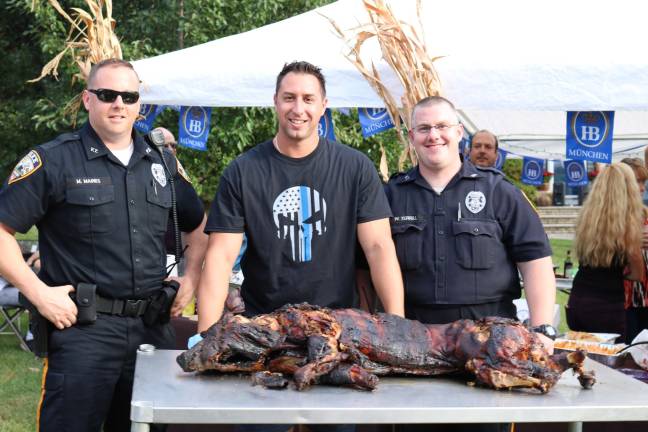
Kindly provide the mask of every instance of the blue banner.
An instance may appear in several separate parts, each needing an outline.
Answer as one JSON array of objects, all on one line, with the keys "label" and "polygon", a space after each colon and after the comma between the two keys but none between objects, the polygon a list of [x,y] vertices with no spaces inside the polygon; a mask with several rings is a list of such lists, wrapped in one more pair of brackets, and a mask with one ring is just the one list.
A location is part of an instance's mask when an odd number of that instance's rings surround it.
[{"label": "blue banner", "polygon": [[394,125],[388,112],[385,108],[359,108],[358,111],[361,128],[363,137],[366,138],[394,127]]},{"label": "blue banner", "polygon": [[180,111],[179,122],[179,136],[178,143],[182,146],[198,150],[205,151],[207,139],[209,134],[210,126],[211,108],[193,106],[193,107],[182,106]]},{"label": "blue banner", "polygon": [[587,171],[585,166],[585,162],[578,160],[564,160],[564,165],[566,181],[567,186],[572,187],[585,186],[589,183]]},{"label": "blue banner", "polygon": [[319,136],[325,137],[332,141],[337,141],[336,139],[332,117],[331,110],[327,108],[324,114],[320,119],[318,126],[318,132]]},{"label": "blue banner", "polygon": [[142,133],[148,133],[152,128],[153,123],[160,111],[157,105],[141,104],[140,106],[139,115],[141,116],[134,124],[134,128],[138,131]]},{"label": "blue banner", "polygon": [[526,184],[538,186],[543,184],[544,180],[544,160],[525,156],[523,159],[522,174],[521,181]]},{"label": "blue banner", "polygon": [[464,128],[464,134],[462,138],[459,143],[459,153],[469,160],[470,160],[469,153],[470,155],[470,144],[472,137]]},{"label": "blue banner", "polygon": [[494,167],[495,168],[501,171],[503,167],[506,160],[506,159],[508,152],[504,150],[498,148],[496,161]]},{"label": "blue banner", "polygon": [[593,111],[589,112],[581,111],[577,112],[571,111],[567,113],[566,158],[576,160],[583,160],[607,163],[611,163],[614,115],[614,111]]}]

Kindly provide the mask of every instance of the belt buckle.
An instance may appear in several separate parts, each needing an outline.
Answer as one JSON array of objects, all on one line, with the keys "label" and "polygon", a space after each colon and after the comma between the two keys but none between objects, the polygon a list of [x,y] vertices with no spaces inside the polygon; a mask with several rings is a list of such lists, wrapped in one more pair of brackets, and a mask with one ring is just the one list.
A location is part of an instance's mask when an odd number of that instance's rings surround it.
[{"label": "belt buckle", "polygon": [[137,317],[139,308],[140,305],[143,300],[139,299],[141,300],[127,300],[124,304],[123,316],[132,317]]}]

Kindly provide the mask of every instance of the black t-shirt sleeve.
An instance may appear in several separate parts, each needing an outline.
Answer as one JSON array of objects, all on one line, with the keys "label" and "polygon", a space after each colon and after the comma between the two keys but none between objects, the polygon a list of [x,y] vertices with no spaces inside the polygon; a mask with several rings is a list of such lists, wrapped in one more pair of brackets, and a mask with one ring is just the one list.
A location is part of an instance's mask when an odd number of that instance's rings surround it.
[{"label": "black t-shirt sleeve", "polygon": [[241,196],[241,178],[236,163],[232,163],[224,172],[220,180],[218,188],[214,199],[211,205],[205,231],[206,233],[215,232],[220,232],[239,233],[245,231],[245,216]]},{"label": "black t-shirt sleeve", "polygon": [[357,217],[357,222],[361,223],[379,219],[387,218],[392,216],[391,210],[381,181],[375,168],[369,159],[364,154],[361,158],[361,168],[359,172],[359,193]]},{"label": "black t-shirt sleeve", "polygon": [[190,232],[197,228],[203,220],[204,214],[204,206],[197,193],[191,184],[180,175],[176,175],[174,179],[176,194],[179,227],[182,232]]},{"label": "black t-shirt sleeve", "polygon": [[552,255],[552,253],[548,238],[537,213],[529,201],[518,188],[506,181],[501,181],[495,190],[495,194],[499,202],[495,204],[496,213],[503,230],[503,239],[512,260],[517,263],[530,261]]},{"label": "black t-shirt sleeve", "polygon": [[0,190],[0,222],[19,232],[25,233],[45,215],[49,205],[52,188],[48,184],[49,163],[42,149],[33,149],[22,158]]}]

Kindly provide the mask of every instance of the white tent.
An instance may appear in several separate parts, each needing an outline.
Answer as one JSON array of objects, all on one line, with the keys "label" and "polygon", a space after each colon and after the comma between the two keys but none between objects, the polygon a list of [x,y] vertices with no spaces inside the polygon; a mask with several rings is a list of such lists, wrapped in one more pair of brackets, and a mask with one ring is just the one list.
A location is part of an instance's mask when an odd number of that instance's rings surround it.
[{"label": "white tent", "polygon": [[[645,48],[645,16],[641,2],[617,0],[522,1],[518,0],[484,1],[457,0],[445,1],[423,0],[422,20],[429,52],[432,56],[443,55],[436,63],[443,85],[444,94],[460,108],[469,131],[484,128],[494,131],[500,138],[503,148],[519,155],[531,155],[554,159],[565,159],[566,110],[615,110],[613,150],[616,158],[641,154],[648,143],[648,55]],[[384,104],[345,56],[349,49],[333,32],[327,16],[345,31],[369,20],[360,0],[342,0],[295,17],[244,33],[133,63],[143,81],[142,102],[173,105],[228,106],[271,106],[276,75],[285,62],[305,60],[322,67],[327,80],[329,107],[380,107]],[[378,47],[365,44],[364,58],[373,60],[395,96],[402,94],[402,88],[381,57]],[[415,2],[411,0],[394,0],[390,4],[396,15],[406,22],[415,23]]]}]

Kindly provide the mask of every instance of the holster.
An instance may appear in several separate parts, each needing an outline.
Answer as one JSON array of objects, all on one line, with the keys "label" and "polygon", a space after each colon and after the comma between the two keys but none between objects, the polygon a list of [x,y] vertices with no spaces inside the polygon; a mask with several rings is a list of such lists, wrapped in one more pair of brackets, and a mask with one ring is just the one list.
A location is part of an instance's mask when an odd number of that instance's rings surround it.
[{"label": "holster", "polygon": [[77,323],[83,325],[92,324],[96,321],[97,317],[96,290],[96,285],[87,283],[79,283],[76,288],[75,295],[71,296],[74,300],[77,306],[78,313],[77,314]]},{"label": "holster", "polygon": [[152,296],[149,304],[142,318],[145,325],[149,326],[153,326],[157,324],[167,324],[170,320],[171,309],[179,288],[179,283],[174,280],[169,280],[167,281],[163,281],[161,290]]}]

